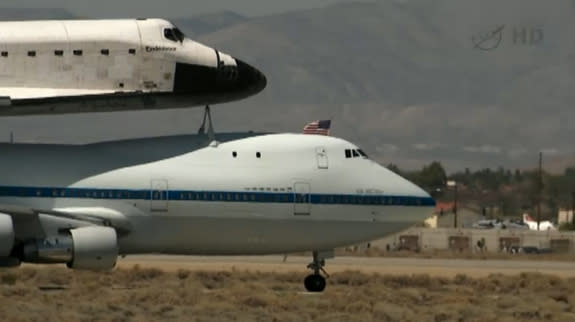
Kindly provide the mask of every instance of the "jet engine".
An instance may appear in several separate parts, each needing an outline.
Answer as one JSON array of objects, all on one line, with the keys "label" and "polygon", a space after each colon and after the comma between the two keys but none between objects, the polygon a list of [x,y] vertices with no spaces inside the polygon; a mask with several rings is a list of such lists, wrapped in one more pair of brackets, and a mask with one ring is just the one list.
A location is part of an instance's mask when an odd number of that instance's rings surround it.
[{"label": "jet engine", "polygon": [[114,228],[97,226],[89,226],[72,229],[67,233],[33,241],[25,245],[23,249],[23,261],[38,263],[66,263],[69,268],[77,269],[96,270],[105,270],[112,269],[115,265],[118,254],[117,234]]},{"label": "jet engine", "polygon": [[0,213],[0,258],[8,257],[11,253],[14,245],[15,238],[14,227],[12,219],[10,215]]}]

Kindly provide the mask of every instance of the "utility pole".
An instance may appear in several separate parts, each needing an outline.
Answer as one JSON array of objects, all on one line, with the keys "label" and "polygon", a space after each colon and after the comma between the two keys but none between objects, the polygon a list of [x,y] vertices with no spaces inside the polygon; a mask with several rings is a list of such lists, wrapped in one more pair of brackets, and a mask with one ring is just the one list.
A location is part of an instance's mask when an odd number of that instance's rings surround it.
[{"label": "utility pole", "polygon": [[457,228],[458,222],[457,207],[458,209],[457,202],[457,182],[453,180],[447,181],[447,187],[452,187],[454,190],[454,195],[453,193],[454,199],[453,212],[454,216],[454,220],[453,225],[454,223],[454,228]]},{"label": "utility pole", "polygon": [[571,216],[572,216],[571,221],[571,225],[572,225],[571,229],[575,229],[575,191],[573,191],[572,194],[572,199]]},{"label": "utility pole", "polygon": [[458,190],[457,183],[455,183],[454,190],[454,204],[453,208],[454,214],[454,228],[457,228],[458,226],[458,213],[457,215],[458,207],[457,200],[458,194]]},{"label": "utility pole", "polygon": [[538,184],[538,188],[537,209],[537,228],[538,232],[540,230],[541,212],[542,191],[543,189],[542,168],[542,161],[543,153],[541,152],[540,151],[539,156]]}]

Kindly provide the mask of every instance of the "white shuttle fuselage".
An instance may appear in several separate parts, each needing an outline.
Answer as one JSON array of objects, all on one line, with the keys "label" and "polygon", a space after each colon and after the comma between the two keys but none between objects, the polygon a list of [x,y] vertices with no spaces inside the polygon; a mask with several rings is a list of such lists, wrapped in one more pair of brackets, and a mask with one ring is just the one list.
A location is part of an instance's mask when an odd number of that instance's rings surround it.
[{"label": "white shuttle fuselage", "polygon": [[176,108],[219,103],[241,99],[260,92],[266,85],[265,76],[256,69],[237,59],[185,37],[181,31],[168,21],[160,19],[135,19],[131,20],[79,20],[0,22],[0,115],[54,114],[61,113],[100,112],[140,109]]}]

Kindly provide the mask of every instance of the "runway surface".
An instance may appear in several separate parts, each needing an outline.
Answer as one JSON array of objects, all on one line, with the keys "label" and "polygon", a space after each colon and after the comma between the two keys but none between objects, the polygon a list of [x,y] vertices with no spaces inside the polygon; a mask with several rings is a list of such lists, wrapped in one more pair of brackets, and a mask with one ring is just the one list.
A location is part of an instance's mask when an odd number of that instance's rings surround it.
[{"label": "runway surface", "polygon": [[[432,276],[452,277],[458,274],[463,274],[474,277],[482,277],[492,274],[518,274],[522,272],[536,272],[555,275],[562,277],[575,277],[575,263],[571,262],[527,260],[481,260],[447,259],[401,258],[378,257],[337,257],[326,261],[326,269],[329,274],[349,270],[354,270],[366,273],[395,274],[428,274]],[[156,268],[168,271],[173,271],[181,269],[194,270],[245,270],[265,272],[299,272],[306,273],[306,266],[311,261],[311,257],[295,256],[247,256],[175,256],[153,255],[126,256],[118,261],[118,268],[131,268],[135,265],[145,268]]]}]

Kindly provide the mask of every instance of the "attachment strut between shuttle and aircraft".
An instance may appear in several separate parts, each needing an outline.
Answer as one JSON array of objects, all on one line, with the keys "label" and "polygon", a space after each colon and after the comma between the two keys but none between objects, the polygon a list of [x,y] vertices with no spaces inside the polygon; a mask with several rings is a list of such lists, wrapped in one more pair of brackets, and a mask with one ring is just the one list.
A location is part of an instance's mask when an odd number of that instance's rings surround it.
[{"label": "attachment strut between shuttle and aircraft", "polygon": [[202,124],[198,131],[198,134],[205,134],[206,119],[208,122],[208,127],[207,131],[208,137],[210,141],[211,142],[215,141],[215,136],[214,129],[212,121],[211,113],[211,109],[209,105],[206,105],[205,107],[203,119]]}]

